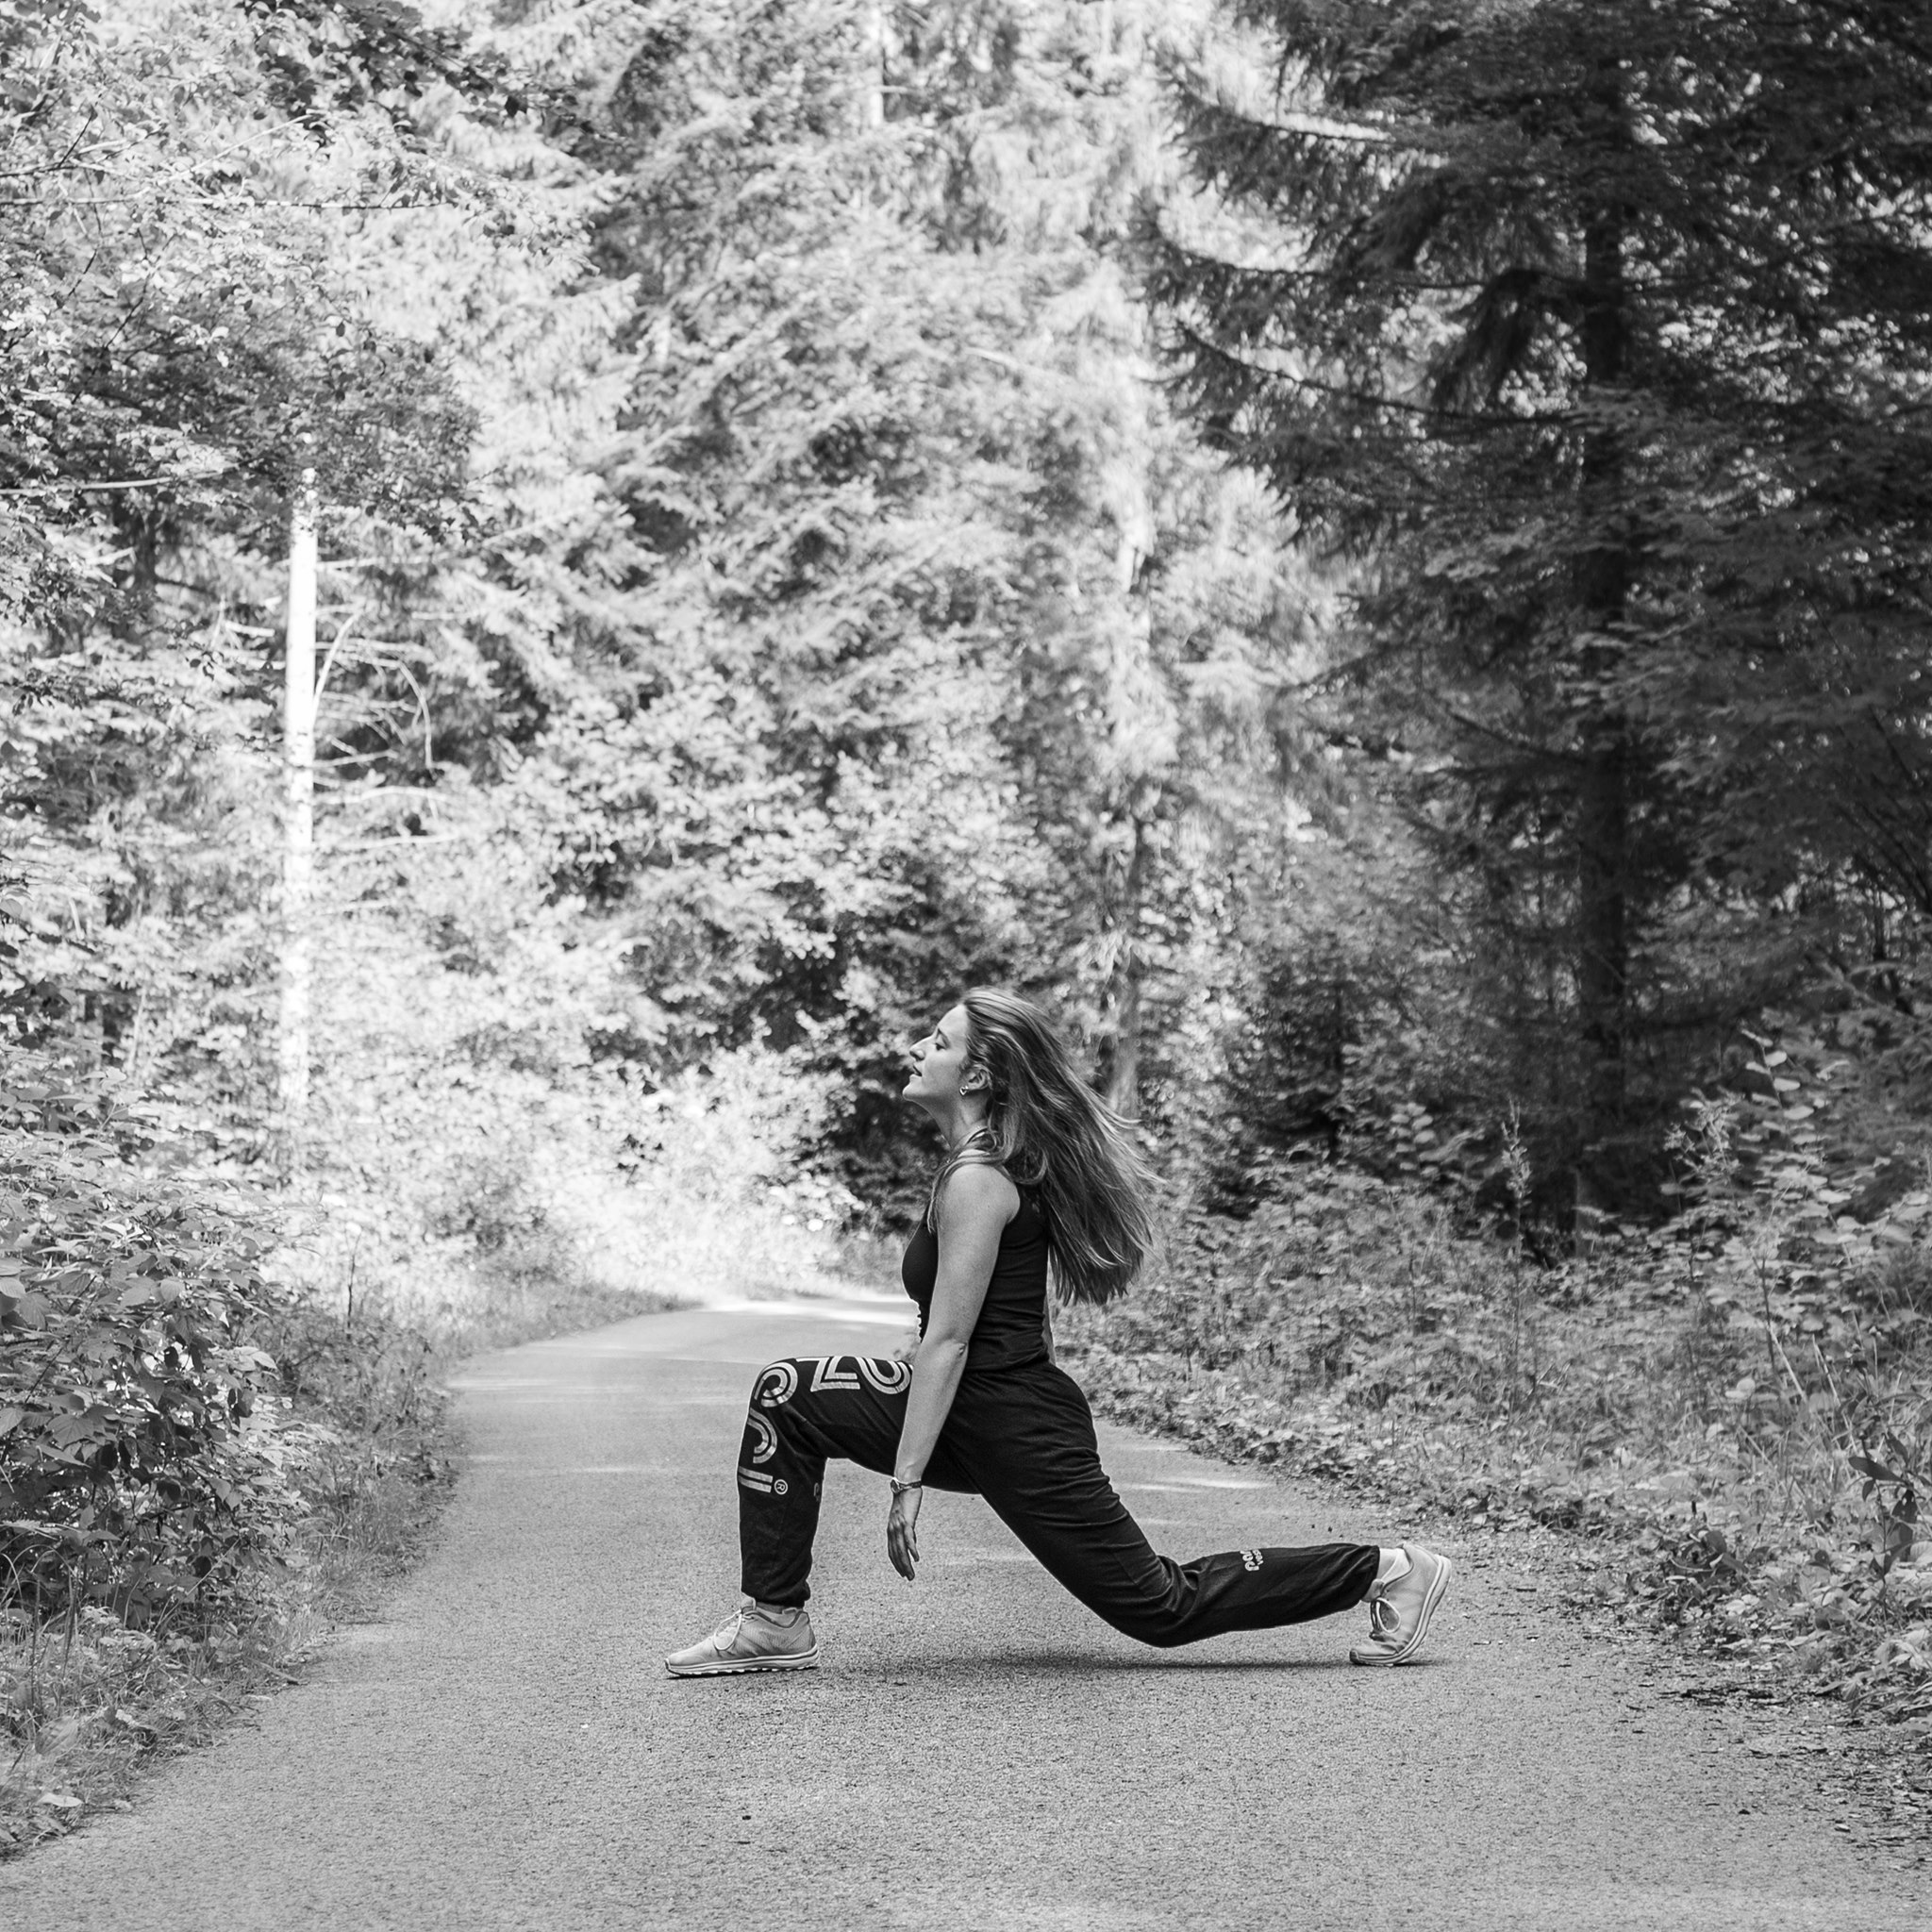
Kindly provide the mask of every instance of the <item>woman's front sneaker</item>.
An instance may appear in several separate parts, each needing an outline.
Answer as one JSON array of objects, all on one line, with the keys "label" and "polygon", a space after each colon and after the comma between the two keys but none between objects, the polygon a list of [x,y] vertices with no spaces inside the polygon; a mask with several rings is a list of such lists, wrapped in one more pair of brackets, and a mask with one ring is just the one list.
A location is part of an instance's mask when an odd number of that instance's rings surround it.
[{"label": "woman's front sneaker", "polygon": [[747,1603],[703,1641],[666,1656],[665,1668],[672,1676],[690,1677],[815,1669],[820,1657],[809,1618],[803,1607],[776,1610]]},{"label": "woman's front sneaker", "polygon": [[1446,1591],[1453,1568],[1448,1559],[1418,1546],[1402,1546],[1408,1566],[1399,1575],[1373,1587],[1367,1598],[1371,1621],[1371,1641],[1350,1650],[1350,1661],[1358,1666],[1392,1666],[1411,1661],[1423,1646],[1430,1622]]}]

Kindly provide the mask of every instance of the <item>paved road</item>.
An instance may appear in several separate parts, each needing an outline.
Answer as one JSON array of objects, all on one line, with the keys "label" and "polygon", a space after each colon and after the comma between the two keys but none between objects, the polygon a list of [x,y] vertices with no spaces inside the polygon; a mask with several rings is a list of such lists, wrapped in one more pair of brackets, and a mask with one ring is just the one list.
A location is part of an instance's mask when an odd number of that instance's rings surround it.
[{"label": "paved road", "polygon": [[[1429,1664],[1387,1674],[1345,1665],[1355,1619],[1154,1654],[1117,1637],[1056,1590],[977,1500],[932,1494],[921,1525],[928,1564],[909,1589],[885,1564],[881,1480],[835,1468],[823,1528],[817,1610],[825,1668],[803,1676],[673,1683],[658,1661],[735,1602],[734,1454],[750,1368],[777,1354],[887,1351],[901,1317],[887,1306],[848,1304],[662,1315],[488,1358],[461,1385],[472,1466],[437,1550],[379,1624],[348,1632],[311,1683],[265,1707],[258,1723],[158,1775],[135,1808],[0,1871],[0,1924],[42,1932],[220,1928],[1524,1928],[1924,1929],[1932,1920],[1924,1875],[1888,1870],[1841,1843],[1786,1768],[1747,1758],[1713,1716],[1645,1694],[1613,1646],[1577,1643],[1498,1574],[1469,1570],[1438,1624]],[[1376,1525],[1167,1446],[1107,1429],[1108,1466],[1159,1543],[1177,1552],[1361,1534]]]}]

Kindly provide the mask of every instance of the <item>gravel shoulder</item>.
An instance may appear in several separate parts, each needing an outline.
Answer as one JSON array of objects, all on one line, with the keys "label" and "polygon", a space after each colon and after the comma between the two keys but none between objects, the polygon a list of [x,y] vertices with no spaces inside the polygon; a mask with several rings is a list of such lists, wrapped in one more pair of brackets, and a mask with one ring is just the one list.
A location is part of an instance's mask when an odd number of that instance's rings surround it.
[{"label": "gravel shoulder", "polygon": [[[473,1364],[458,1384],[467,1470],[438,1546],[378,1623],[345,1630],[310,1683],[265,1707],[250,1726],[156,1775],[135,1807],[0,1872],[0,1920],[47,1932],[92,1928],[723,1927],[780,1920],[793,1927],[1499,1927],[1915,1928],[1932,1922],[1932,1889],[1849,1847],[1793,1764],[1751,1755],[1728,1717],[1659,1694],[1638,1650],[1590,1642],[1535,1605],[1534,1577],[1467,1561],[1422,1666],[1386,1674],[1347,1667],[1354,1618],[1156,1654],[1115,1635],[1056,1588],[977,1500],[933,1493],[922,1518],[923,1578],[908,1589],[885,1563],[883,1481],[836,1465],[828,1481],[814,1604],[825,1667],[800,1676],[674,1683],[658,1661],[736,1602],[733,1461],[750,1369],[778,1354],[887,1353],[904,1327],[903,1305],[855,1301],[675,1312],[505,1352]],[[1392,1533],[1374,1514],[1105,1425],[1108,1466],[1158,1545],[1185,1557],[1217,1547]]]}]

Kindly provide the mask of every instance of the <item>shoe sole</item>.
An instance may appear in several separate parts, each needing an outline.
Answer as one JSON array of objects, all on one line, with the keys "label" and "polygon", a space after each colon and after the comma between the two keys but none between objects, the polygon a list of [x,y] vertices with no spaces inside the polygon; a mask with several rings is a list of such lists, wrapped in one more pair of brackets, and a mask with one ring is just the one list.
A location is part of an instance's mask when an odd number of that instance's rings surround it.
[{"label": "shoe sole", "polygon": [[678,1666],[666,1660],[665,1669],[672,1677],[705,1677],[817,1669],[819,1662],[819,1650],[815,1647],[810,1652],[788,1656],[741,1659],[722,1659],[715,1662]]},{"label": "shoe sole", "polygon": [[1431,1620],[1446,1591],[1454,1567],[1449,1558],[1438,1558],[1440,1566],[1437,1575],[1426,1592],[1417,1619],[1416,1629],[1407,1643],[1399,1650],[1391,1653],[1350,1651],[1350,1663],[1364,1667],[1391,1667],[1406,1663],[1418,1652],[1425,1639]]}]

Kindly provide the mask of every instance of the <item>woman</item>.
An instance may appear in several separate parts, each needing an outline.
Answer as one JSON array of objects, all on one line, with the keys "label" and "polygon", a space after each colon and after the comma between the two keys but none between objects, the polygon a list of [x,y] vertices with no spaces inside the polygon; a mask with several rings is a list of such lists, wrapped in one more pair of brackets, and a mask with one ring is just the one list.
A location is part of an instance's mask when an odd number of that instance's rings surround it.
[{"label": "woman", "polygon": [[1091,1412],[1079,1387],[1052,1361],[1046,1301],[1050,1269],[1065,1296],[1102,1303],[1130,1285],[1149,1246],[1148,1179],[1118,1119],[1092,1095],[1041,1010],[1005,991],[973,990],[910,1052],[906,1096],[934,1118],[948,1146],[925,1220],[908,1247],[901,1274],[920,1312],[921,1339],[913,1363],[843,1356],[774,1361],[758,1374],[749,1408],[738,1472],[744,1606],[710,1636],[665,1659],[672,1675],[705,1676],[816,1667],[819,1649],[805,1607],[825,1459],[840,1457],[891,1476],[887,1552],[908,1583],[916,1576],[920,1503],[924,1486],[979,1494],[1064,1588],[1119,1630],[1151,1645],[1173,1646],[1236,1630],[1269,1628],[1370,1604],[1371,1636],[1349,1654],[1357,1665],[1402,1665],[1416,1657],[1450,1576],[1449,1561],[1425,1550],[1345,1544],[1241,1550],[1178,1565],[1154,1552],[1101,1470]]}]

